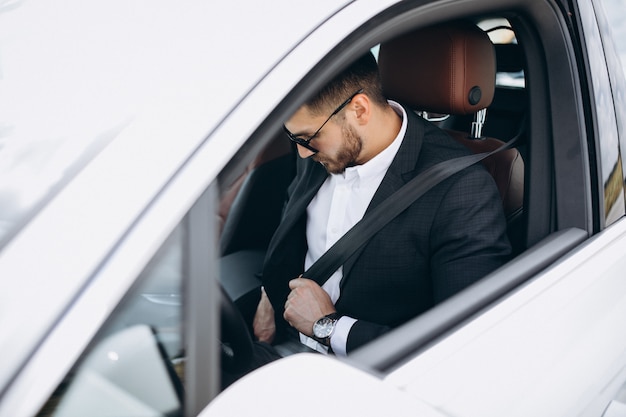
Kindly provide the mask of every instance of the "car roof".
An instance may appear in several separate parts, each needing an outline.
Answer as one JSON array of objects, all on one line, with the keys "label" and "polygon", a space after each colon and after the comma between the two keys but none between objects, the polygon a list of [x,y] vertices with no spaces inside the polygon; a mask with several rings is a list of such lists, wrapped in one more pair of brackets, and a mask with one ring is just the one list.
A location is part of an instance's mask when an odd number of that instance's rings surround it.
[{"label": "car roof", "polygon": [[334,0],[301,3],[284,0],[269,2],[222,2],[190,1],[182,4],[158,0],[87,2],[74,0],[54,5],[43,0],[0,4],[0,114],[4,115],[0,127],[0,337],[0,346],[6,365],[0,375],[0,391],[84,287],[107,255],[174,174],[267,73],[319,24],[345,5]]}]

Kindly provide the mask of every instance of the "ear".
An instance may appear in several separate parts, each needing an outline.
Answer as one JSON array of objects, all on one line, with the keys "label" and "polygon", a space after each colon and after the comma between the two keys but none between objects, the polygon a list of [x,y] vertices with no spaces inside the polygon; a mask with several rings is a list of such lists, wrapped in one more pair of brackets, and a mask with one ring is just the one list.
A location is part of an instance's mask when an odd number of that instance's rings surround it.
[{"label": "ear", "polygon": [[371,116],[372,110],[372,103],[368,96],[364,93],[360,93],[353,98],[351,102],[351,108],[354,114],[356,122],[360,125],[366,125],[369,121]]}]

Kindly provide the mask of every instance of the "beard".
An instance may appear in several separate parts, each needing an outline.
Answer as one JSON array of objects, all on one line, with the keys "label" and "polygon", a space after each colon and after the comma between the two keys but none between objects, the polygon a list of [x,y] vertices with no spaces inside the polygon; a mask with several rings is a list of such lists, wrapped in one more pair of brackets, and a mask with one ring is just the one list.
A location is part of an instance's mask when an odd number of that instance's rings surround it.
[{"label": "beard", "polygon": [[361,153],[362,147],[362,140],[353,127],[348,125],[343,125],[342,128],[343,143],[341,147],[334,157],[317,154],[312,157],[315,161],[321,163],[330,174],[339,174],[344,172],[347,167],[358,165],[356,161]]}]

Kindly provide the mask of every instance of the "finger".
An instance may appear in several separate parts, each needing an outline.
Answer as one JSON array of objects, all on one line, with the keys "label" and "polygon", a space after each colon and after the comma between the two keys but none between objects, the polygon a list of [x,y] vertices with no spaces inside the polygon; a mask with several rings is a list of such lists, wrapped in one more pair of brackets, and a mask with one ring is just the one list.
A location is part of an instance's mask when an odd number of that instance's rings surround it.
[{"label": "finger", "polygon": [[289,281],[289,288],[293,290],[294,289],[300,286],[301,286],[301,278],[296,278]]}]

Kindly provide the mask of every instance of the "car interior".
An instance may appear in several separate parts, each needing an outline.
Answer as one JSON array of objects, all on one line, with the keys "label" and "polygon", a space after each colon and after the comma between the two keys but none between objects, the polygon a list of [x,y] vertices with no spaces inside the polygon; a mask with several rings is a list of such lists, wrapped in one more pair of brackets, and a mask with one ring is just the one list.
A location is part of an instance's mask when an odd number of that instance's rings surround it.
[{"label": "car interior", "polygon": [[[515,43],[511,27],[496,20],[484,22],[490,30],[505,31],[507,43],[493,45],[487,32],[473,22],[456,21],[407,33],[383,43],[376,48],[383,86],[388,97],[406,105],[422,116],[436,123],[458,141],[475,153],[492,152],[511,141],[510,148],[502,149],[481,161],[494,179],[501,195],[513,257],[525,250],[524,175],[525,116],[526,106],[525,89],[518,85],[496,84],[496,74],[512,74],[523,78],[521,51]],[[280,219],[280,213],[289,183],[295,174],[296,150],[281,130],[262,153],[250,163],[236,180],[223,188],[220,204],[222,269],[222,285],[243,315],[246,322],[251,324],[259,295],[260,275],[265,249]]]}]

